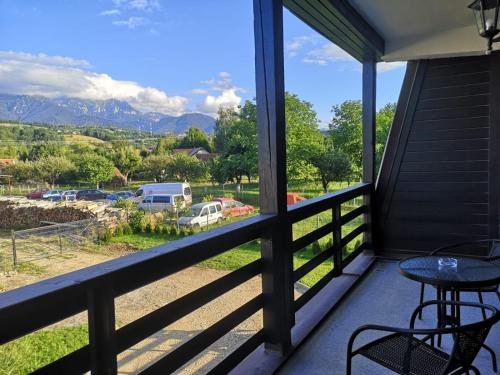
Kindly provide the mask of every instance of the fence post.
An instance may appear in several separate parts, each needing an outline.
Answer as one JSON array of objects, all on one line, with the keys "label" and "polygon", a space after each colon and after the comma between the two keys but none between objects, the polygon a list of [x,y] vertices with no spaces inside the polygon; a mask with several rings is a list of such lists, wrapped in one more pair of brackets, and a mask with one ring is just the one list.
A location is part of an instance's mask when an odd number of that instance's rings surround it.
[{"label": "fence post", "polygon": [[334,253],[333,257],[334,265],[334,277],[341,276],[343,267],[342,264],[342,260],[343,254],[341,242],[342,240],[341,210],[341,204],[339,203],[334,206],[333,211],[333,241]]},{"label": "fence post", "polygon": [[61,232],[61,227],[59,227],[58,230],[59,245],[60,249],[60,252],[62,255],[63,251],[62,239]]},{"label": "fence post", "polygon": [[15,231],[11,229],[12,248],[13,256],[13,263],[15,269],[17,265],[17,257],[16,246]]},{"label": "fence post", "polygon": [[89,339],[91,363],[91,375],[109,375],[117,373],[116,343],[115,334],[115,310],[113,293],[109,285],[104,287],[92,290],[88,292],[88,312],[89,334]]}]

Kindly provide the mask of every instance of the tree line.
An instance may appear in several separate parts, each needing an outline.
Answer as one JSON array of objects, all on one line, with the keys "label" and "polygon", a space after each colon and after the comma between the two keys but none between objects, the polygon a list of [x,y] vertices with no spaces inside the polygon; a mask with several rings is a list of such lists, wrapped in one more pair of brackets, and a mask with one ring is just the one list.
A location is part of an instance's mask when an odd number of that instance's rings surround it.
[{"label": "tree line", "polygon": [[[0,158],[14,157],[19,161],[4,168],[0,173],[13,175],[17,182],[36,180],[48,183],[81,181],[97,184],[109,181],[114,177],[122,179],[125,184],[131,177],[159,181],[208,181],[219,184],[230,182],[240,183],[244,180],[251,181],[258,176],[258,154],[255,101],[247,101],[238,109],[220,108],[213,135],[209,135],[194,126],[182,137],[171,135],[160,136],[153,147],[139,145],[120,138],[97,144],[65,144],[60,134],[47,128],[36,128],[24,127],[13,130],[6,127],[0,129],[1,139],[19,139],[27,141],[42,141],[37,143],[10,143],[6,146],[0,144]],[[286,93],[285,99],[287,176],[290,182],[317,181],[326,192],[332,181],[354,181],[360,178],[362,171],[362,102],[357,100],[349,100],[332,107],[332,116],[328,129],[322,130],[318,127],[319,121],[311,103],[300,99],[297,95]],[[395,108],[395,104],[387,104],[377,112],[376,162],[380,162]],[[217,156],[202,161],[183,152],[173,153],[173,149],[201,147]],[[88,128],[86,135],[109,135],[106,131]]]}]

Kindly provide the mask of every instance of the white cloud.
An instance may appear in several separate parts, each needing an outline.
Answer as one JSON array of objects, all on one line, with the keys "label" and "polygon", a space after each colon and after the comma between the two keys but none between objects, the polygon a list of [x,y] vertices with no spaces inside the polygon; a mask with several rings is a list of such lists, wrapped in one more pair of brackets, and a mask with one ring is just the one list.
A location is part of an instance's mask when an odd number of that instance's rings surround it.
[{"label": "white cloud", "polygon": [[[204,99],[202,103],[198,104],[197,109],[202,112],[212,115],[216,115],[220,107],[231,108],[235,108],[241,104],[242,98],[236,94],[245,90],[234,86],[230,73],[226,72],[218,72],[218,79],[211,79],[203,81],[201,83],[208,86],[209,90],[216,91],[219,95],[207,95]],[[208,93],[208,90],[202,89],[195,89],[191,91],[196,94]]]},{"label": "white cloud", "polygon": [[158,0],[112,0],[116,7],[121,7],[127,9],[139,10],[144,11],[149,11],[158,10],[161,8],[160,4]]},{"label": "white cloud", "polygon": [[8,51],[0,51],[0,60],[10,60],[12,59],[18,61],[35,63],[56,65],[59,66],[89,67],[91,66],[89,62],[85,60],[81,59],[74,59],[69,57],[57,56],[49,56],[45,54],[41,53],[37,54],[33,54],[20,52]]},{"label": "white cloud", "polygon": [[110,9],[112,10],[101,11],[103,12],[99,13],[100,16],[112,16],[121,14],[121,11],[117,9]]},{"label": "white cloud", "polygon": [[406,66],[406,62],[382,62],[377,64],[377,72],[380,73],[384,73],[393,70],[405,67]]},{"label": "white cloud", "polygon": [[328,65],[329,62],[342,61],[355,61],[355,59],[346,52],[334,44],[332,43],[328,43],[321,46],[321,48],[315,49],[308,52],[302,61],[306,63],[322,65]]},{"label": "white cloud", "polygon": [[285,53],[291,58],[298,56],[300,50],[302,50],[305,46],[310,45],[316,45],[319,41],[319,37],[316,35],[311,35],[307,36],[303,36],[295,37],[290,41],[285,43]]},{"label": "white cloud", "polygon": [[85,60],[75,60],[71,58],[58,56],[34,55],[22,53],[0,51],[0,92],[12,94],[37,95],[53,98],[64,96],[95,100],[103,100],[114,99],[126,101],[138,110],[145,111],[155,111],[172,115],[179,115],[185,112],[187,98],[179,96],[169,96],[164,91],[151,87],[145,87],[133,81],[116,80],[107,74],[91,72],[75,66],[75,62]]},{"label": "white cloud", "polygon": [[191,92],[193,94],[208,94],[209,92],[209,91],[205,89],[195,88],[196,89],[192,89]]},{"label": "white cloud", "polygon": [[114,21],[111,23],[116,26],[125,26],[129,28],[130,29],[135,29],[148,23],[147,19],[143,17],[130,17],[126,20],[122,20]]}]

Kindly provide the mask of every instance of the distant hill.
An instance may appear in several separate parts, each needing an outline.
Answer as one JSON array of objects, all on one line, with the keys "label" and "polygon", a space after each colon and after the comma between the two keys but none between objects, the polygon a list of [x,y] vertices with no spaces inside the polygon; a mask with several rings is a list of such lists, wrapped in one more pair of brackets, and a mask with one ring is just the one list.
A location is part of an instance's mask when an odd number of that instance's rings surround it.
[{"label": "distant hill", "polygon": [[79,126],[92,125],[107,127],[131,128],[148,132],[160,133],[171,132],[179,134],[187,131],[189,127],[195,126],[208,133],[212,133],[215,125],[215,118],[199,113],[189,113],[177,117],[155,112],[145,113],[138,111],[125,101],[113,100],[98,101],[73,98],[62,98],[52,99],[40,96],[35,96],[0,94],[0,120],[18,121],[26,123],[35,123],[55,125],[75,125]]}]

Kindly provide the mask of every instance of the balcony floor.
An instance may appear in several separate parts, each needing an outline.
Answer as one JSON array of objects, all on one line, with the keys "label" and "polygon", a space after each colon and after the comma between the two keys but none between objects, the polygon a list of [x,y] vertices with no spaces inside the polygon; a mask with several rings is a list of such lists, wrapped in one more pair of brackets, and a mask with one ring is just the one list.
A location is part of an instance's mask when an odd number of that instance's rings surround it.
[{"label": "balcony floor", "polygon": [[[369,273],[360,283],[296,351],[282,367],[278,373],[283,375],[322,374],[345,374],[347,345],[350,335],[357,327],[369,323],[408,328],[410,317],[414,309],[418,305],[419,291],[419,284],[400,275],[397,269],[397,262],[391,261],[378,261]],[[353,374],[365,374],[376,375],[389,374],[390,371],[357,355],[353,360]],[[473,364],[479,369],[483,375],[494,374],[491,364],[490,356],[483,348]],[[500,322],[491,330],[486,343],[496,351],[497,358],[500,362]],[[416,324],[418,328],[431,327],[435,322],[435,308],[429,307],[424,314],[422,322]],[[379,334],[368,332],[359,336],[355,347],[380,336]],[[481,313],[467,312],[462,315],[464,322],[481,320]],[[499,307],[500,303],[495,295],[491,293],[484,293],[485,302]],[[461,300],[477,302],[477,295],[470,293],[462,293]],[[435,299],[435,289],[427,285],[426,290],[426,300]],[[443,346],[444,351],[450,352],[450,340],[445,340]]]}]

